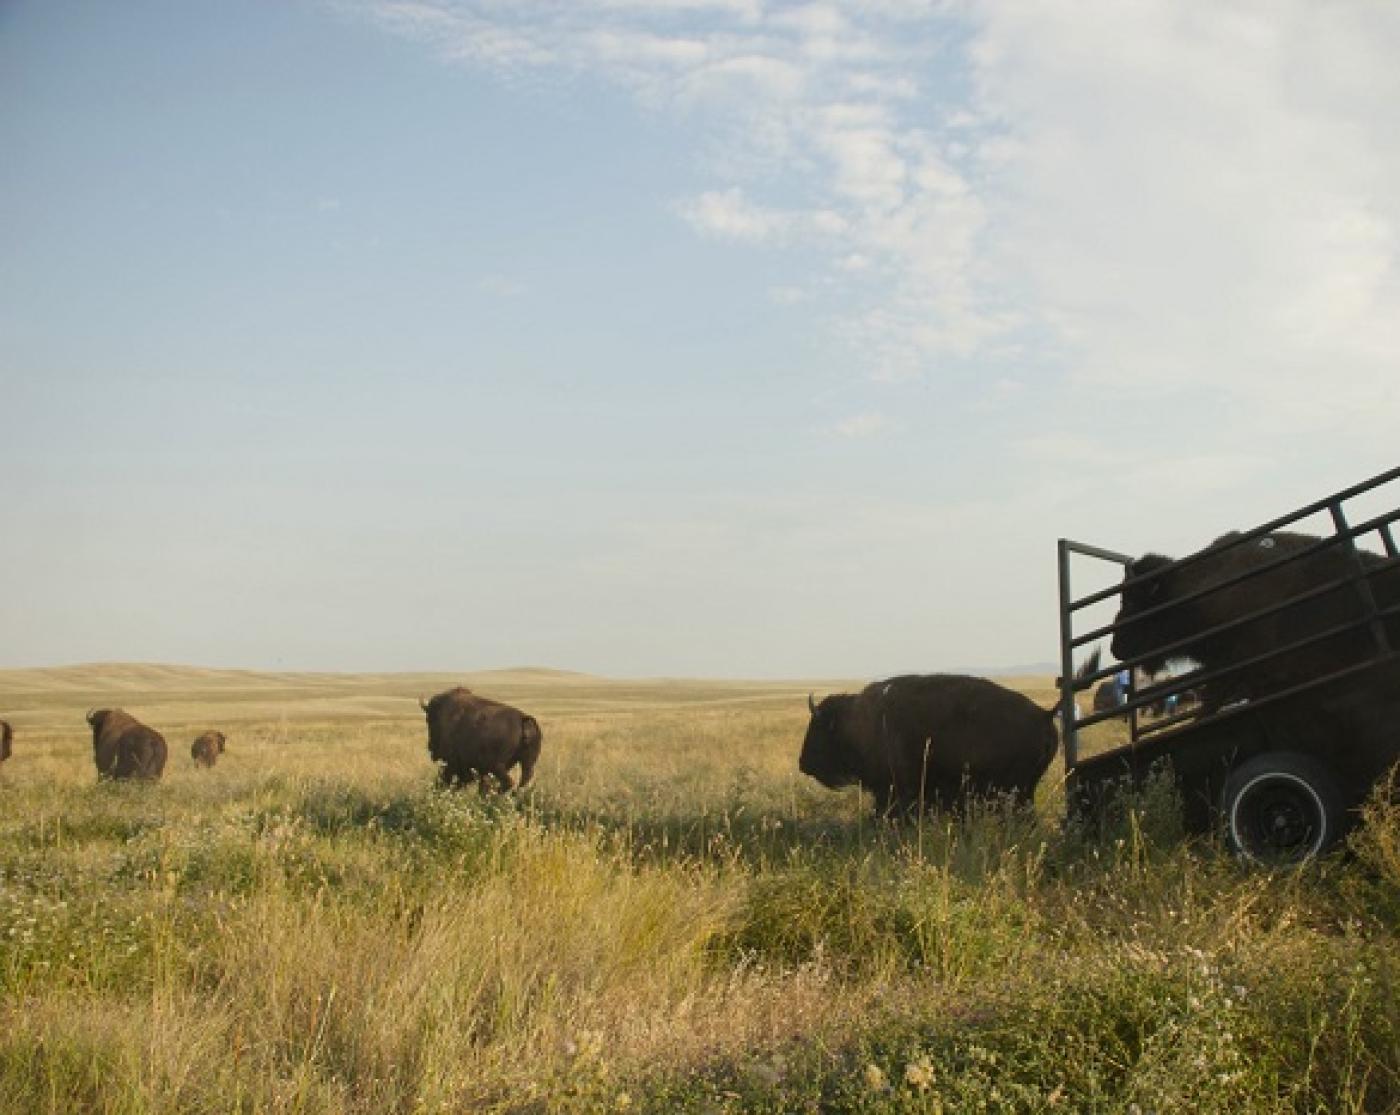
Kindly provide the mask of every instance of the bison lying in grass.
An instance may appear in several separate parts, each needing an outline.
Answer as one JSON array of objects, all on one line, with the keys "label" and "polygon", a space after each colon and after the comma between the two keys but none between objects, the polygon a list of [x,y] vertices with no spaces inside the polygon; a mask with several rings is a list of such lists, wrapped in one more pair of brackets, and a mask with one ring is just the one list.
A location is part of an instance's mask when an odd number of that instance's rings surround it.
[{"label": "bison lying in grass", "polygon": [[160,733],[142,724],[121,709],[103,709],[87,713],[87,720],[92,729],[95,761],[100,778],[129,779],[155,781],[160,779],[167,759],[167,745]]},{"label": "bison lying in grass", "polygon": [[[1147,554],[1128,566],[1111,651],[1121,661],[1135,658],[1147,672],[1156,673],[1172,659],[1192,659],[1207,672],[1234,666],[1268,654],[1273,657],[1232,670],[1226,676],[1204,683],[1200,693],[1203,714],[1236,700],[1248,700],[1318,678],[1366,659],[1375,636],[1363,625],[1323,637],[1325,632],[1361,619],[1365,606],[1358,582],[1325,589],[1361,568],[1367,575],[1362,581],[1381,608],[1400,604],[1400,568],[1391,560],[1362,550],[1350,553],[1340,542],[1322,545],[1323,540],[1306,534],[1277,532],[1243,542],[1240,533],[1226,534],[1202,550],[1178,562],[1159,554]],[[1400,642],[1400,618],[1391,616],[1383,624],[1393,645]],[[1315,594],[1270,614],[1251,619],[1250,615],[1310,592]],[[1223,582],[1253,571],[1248,579],[1207,592]],[[1307,646],[1272,654],[1309,637],[1318,637]],[[1271,566],[1314,547],[1318,549],[1276,568]]]},{"label": "bison lying in grass", "polygon": [[858,784],[873,794],[878,812],[936,807],[957,808],[971,796],[1008,794],[1027,802],[1058,748],[1053,711],[1044,709],[1024,695],[977,676],[941,675],[902,676],[870,684],[858,694],[834,694],[815,704],[809,696],[810,719],[799,761],[800,770],[831,789]]},{"label": "bison lying in grass", "polygon": [[207,731],[198,736],[191,745],[191,757],[197,765],[211,769],[216,763],[219,755],[225,751],[226,737],[221,731]]},{"label": "bison lying in grass", "polygon": [[488,791],[488,776],[494,778],[500,791],[508,791],[514,786],[509,770],[518,764],[520,768],[520,787],[528,785],[541,750],[542,737],[538,721],[514,707],[472,694],[467,688],[458,687],[438,694],[420,705],[425,714],[429,730],[428,748],[430,756],[439,765],[442,784],[451,786],[478,780],[482,794]]}]

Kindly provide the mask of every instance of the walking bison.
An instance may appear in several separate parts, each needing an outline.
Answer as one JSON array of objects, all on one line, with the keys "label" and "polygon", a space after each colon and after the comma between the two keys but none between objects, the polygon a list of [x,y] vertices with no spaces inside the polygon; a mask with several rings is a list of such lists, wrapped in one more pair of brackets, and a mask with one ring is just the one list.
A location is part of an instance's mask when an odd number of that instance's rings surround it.
[{"label": "walking bison", "polygon": [[[1400,569],[1392,559],[1302,533],[1276,532],[1252,540],[1231,532],[1178,562],[1159,554],[1147,554],[1128,565],[1111,650],[1120,661],[1131,659],[1152,674],[1174,659],[1191,659],[1208,672],[1235,666],[1226,676],[1204,682],[1200,690],[1202,713],[1319,678],[1367,658],[1374,636],[1364,624],[1341,631],[1335,629],[1358,622],[1365,613],[1364,592],[1369,591],[1381,609],[1400,604]],[[1390,616],[1381,625],[1393,644],[1400,642],[1400,617]],[[1343,580],[1358,570],[1367,575],[1358,582]],[[1264,616],[1255,613],[1294,601]],[[1232,584],[1223,583],[1248,574],[1247,578]]]},{"label": "walking bison", "polygon": [[419,700],[428,724],[428,750],[433,761],[439,765],[442,784],[450,786],[477,781],[483,794],[489,790],[488,777],[494,778],[500,791],[509,791],[514,785],[509,770],[518,764],[520,768],[520,788],[529,783],[541,750],[542,736],[538,722],[532,717],[511,706],[476,695],[466,688],[459,687],[439,693],[426,702]]},{"label": "walking bison", "polygon": [[216,763],[219,755],[225,751],[226,737],[221,731],[207,731],[198,736],[191,745],[191,757],[197,765],[211,769]]},{"label": "walking bison", "polygon": [[10,724],[0,719],[0,763],[10,758],[12,754],[13,733]]},{"label": "walking bison", "polygon": [[799,760],[799,769],[830,789],[858,784],[873,794],[879,813],[935,807],[956,808],[973,796],[1008,794],[1027,802],[1059,746],[1052,710],[1046,710],[1026,696],[979,677],[937,674],[900,676],[870,684],[859,693],[830,695],[817,704],[809,695],[810,719]]},{"label": "walking bison", "polygon": [[160,779],[167,759],[167,745],[160,733],[141,723],[121,709],[101,709],[87,713],[87,720],[92,729],[95,764],[100,778],[131,779],[155,781]]}]

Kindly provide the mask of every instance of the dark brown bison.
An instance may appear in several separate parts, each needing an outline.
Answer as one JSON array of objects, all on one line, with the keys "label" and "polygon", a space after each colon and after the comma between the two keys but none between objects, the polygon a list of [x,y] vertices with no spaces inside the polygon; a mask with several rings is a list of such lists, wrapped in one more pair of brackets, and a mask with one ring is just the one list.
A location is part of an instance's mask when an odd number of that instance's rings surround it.
[{"label": "dark brown bison", "polygon": [[1095,713],[1107,712],[1118,708],[1123,702],[1123,695],[1115,680],[1110,678],[1103,681],[1096,687],[1093,693],[1092,706]]},{"label": "dark brown bison", "polygon": [[86,718],[93,731],[94,758],[100,778],[154,780],[160,780],[167,759],[168,747],[161,734],[141,723],[121,709],[102,709],[89,712]]},{"label": "dark brown bison", "polygon": [[[1238,532],[1225,535],[1181,562],[1150,553],[1128,565],[1111,650],[1119,660],[1136,659],[1148,673],[1157,673],[1172,659],[1192,659],[1208,673],[1282,650],[1263,661],[1244,666],[1200,686],[1201,712],[1210,712],[1230,702],[1262,696],[1363,661],[1372,648],[1373,635],[1364,625],[1329,635],[1323,634],[1364,616],[1363,595],[1355,582],[1324,589],[1355,571],[1357,561],[1368,575],[1363,581],[1382,608],[1400,603],[1400,569],[1390,560],[1360,549],[1353,555],[1338,541],[1303,555],[1323,539],[1290,532],[1277,532],[1244,542]],[[1250,615],[1314,590],[1315,594],[1273,613],[1251,619]],[[1400,639],[1400,620],[1393,616],[1383,624],[1393,644]],[[1251,570],[1262,570],[1244,581],[1209,591],[1214,586]],[[1311,644],[1290,651],[1283,648],[1316,635]],[[1277,568],[1267,568],[1291,555],[1301,555]]]},{"label": "dark brown bison", "polygon": [[11,727],[8,722],[0,720],[0,763],[10,758],[12,754],[12,749],[13,733]]},{"label": "dark brown bison", "polygon": [[207,731],[198,736],[193,742],[191,748],[191,756],[196,764],[205,767],[213,767],[216,763],[219,755],[225,751],[226,737],[221,731]]},{"label": "dark brown bison", "polygon": [[1008,794],[1027,802],[1059,746],[1052,710],[1046,710],[1026,696],[980,677],[937,674],[901,676],[870,684],[858,694],[830,695],[817,704],[809,697],[810,719],[799,761],[800,770],[831,789],[858,784],[873,794],[879,813],[923,807],[958,807],[970,796]]},{"label": "dark brown bison", "polygon": [[440,767],[440,777],[443,785],[459,785],[478,780],[482,794],[488,791],[488,776],[494,778],[501,792],[510,790],[514,784],[508,771],[518,763],[520,767],[520,787],[528,785],[540,753],[542,737],[538,721],[514,707],[475,695],[467,689],[459,687],[438,694],[426,702],[419,702],[425,714],[429,733],[428,748],[430,756]]}]

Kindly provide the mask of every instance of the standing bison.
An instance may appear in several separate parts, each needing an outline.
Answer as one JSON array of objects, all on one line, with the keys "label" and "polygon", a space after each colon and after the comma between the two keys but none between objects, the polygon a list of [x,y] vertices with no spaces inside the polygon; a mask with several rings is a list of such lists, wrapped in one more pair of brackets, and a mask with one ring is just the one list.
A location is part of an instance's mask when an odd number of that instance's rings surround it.
[{"label": "standing bison", "polygon": [[419,701],[427,719],[429,755],[440,767],[440,778],[444,785],[456,785],[478,780],[482,794],[488,791],[488,776],[494,777],[501,791],[509,791],[514,784],[508,771],[518,763],[520,767],[520,787],[528,785],[540,753],[542,737],[538,721],[514,707],[475,695],[465,688],[458,687],[438,694],[426,702]]},{"label": "standing bison", "polygon": [[94,758],[100,778],[158,781],[162,775],[168,751],[166,742],[160,733],[142,724],[121,709],[102,709],[87,713],[87,720],[93,731]]},{"label": "standing bison", "polygon": [[809,696],[810,719],[799,761],[800,770],[832,790],[856,783],[873,794],[878,812],[908,811],[921,807],[957,807],[969,797],[1007,793],[1027,802],[1058,748],[1053,711],[1044,709],[1024,695],[978,677],[938,674],[902,676],[870,684],[858,694],[834,694],[815,704]]},{"label": "standing bison", "polygon": [[11,727],[8,722],[0,720],[0,763],[10,758],[12,754],[12,749],[13,733]]},{"label": "standing bison", "polygon": [[225,751],[226,737],[221,731],[207,731],[198,736],[193,742],[191,748],[191,757],[197,765],[211,769],[216,763],[219,755]]},{"label": "standing bison", "polygon": [[[1358,622],[1366,614],[1363,594],[1366,585],[1381,609],[1400,604],[1400,569],[1393,561],[1362,550],[1350,551],[1340,542],[1292,532],[1275,532],[1252,540],[1231,532],[1181,561],[1150,553],[1128,565],[1111,650],[1120,661],[1135,659],[1144,670],[1155,674],[1172,659],[1191,659],[1207,673],[1268,655],[1264,661],[1246,664],[1200,686],[1203,714],[1234,701],[1251,699],[1314,679],[1365,660],[1374,637],[1364,624],[1339,632],[1334,629]],[[1400,619],[1392,615],[1383,625],[1393,645],[1400,641]],[[1307,597],[1266,615],[1254,614],[1302,596]],[[1364,579],[1343,583],[1359,566]],[[1223,582],[1250,573],[1246,580],[1220,587]],[[1291,644],[1310,639],[1309,645],[1286,650]],[[1288,564],[1270,568],[1292,555]]]}]

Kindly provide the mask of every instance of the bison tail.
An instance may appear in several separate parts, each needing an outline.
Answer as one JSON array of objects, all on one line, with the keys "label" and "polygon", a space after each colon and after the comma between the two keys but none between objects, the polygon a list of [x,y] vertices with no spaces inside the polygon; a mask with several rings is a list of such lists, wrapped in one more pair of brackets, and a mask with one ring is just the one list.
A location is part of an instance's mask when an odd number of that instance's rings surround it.
[{"label": "bison tail", "polygon": [[[1098,671],[1100,667],[1101,657],[1101,650],[1097,646],[1076,670],[1073,676],[1076,682],[1082,681]],[[1047,712],[1052,721],[1060,713],[1066,698],[1063,694]],[[1058,691],[1062,683],[1062,678],[1056,677],[1055,682]]]}]

